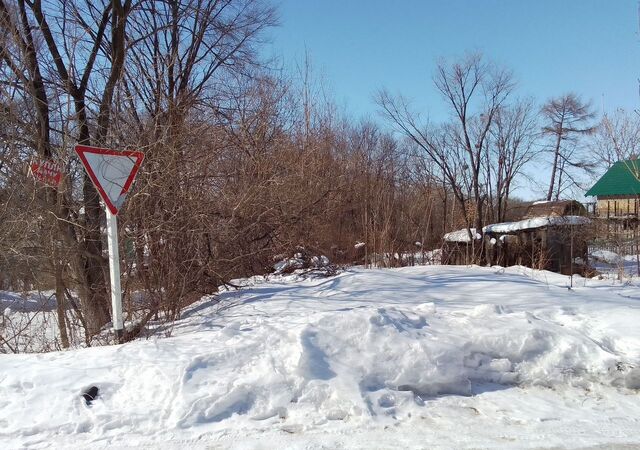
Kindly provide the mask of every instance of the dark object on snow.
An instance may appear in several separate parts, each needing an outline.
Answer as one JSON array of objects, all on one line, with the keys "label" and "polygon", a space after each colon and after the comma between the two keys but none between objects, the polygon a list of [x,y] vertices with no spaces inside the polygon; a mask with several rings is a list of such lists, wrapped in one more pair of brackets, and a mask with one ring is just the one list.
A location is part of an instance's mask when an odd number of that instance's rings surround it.
[{"label": "dark object on snow", "polygon": [[82,396],[84,399],[87,405],[91,405],[92,401],[96,398],[97,398],[99,392],[99,388],[95,386],[92,386],[83,393]]}]

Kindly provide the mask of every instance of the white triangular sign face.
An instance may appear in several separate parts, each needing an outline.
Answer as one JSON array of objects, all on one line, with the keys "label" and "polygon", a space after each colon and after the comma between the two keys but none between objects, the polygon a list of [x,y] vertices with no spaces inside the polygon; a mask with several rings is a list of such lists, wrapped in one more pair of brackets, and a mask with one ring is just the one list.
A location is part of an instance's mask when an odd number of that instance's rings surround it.
[{"label": "white triangular sign face", "polygon": [[130,187],[144,158],[144,154],[136,151],[117,151],[87,146],[77,145],[75,149],[86,171],[110,212],[115,215],[123,204]]}]

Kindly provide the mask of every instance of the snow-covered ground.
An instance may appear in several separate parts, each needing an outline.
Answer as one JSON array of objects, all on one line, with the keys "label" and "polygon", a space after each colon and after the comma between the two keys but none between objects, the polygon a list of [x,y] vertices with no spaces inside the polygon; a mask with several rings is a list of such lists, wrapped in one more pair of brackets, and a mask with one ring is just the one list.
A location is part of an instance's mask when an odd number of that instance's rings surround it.
[{"label": "snow-covered ground", "polygon": [[606,250],[593,250],[589,252],[589,260],[591,265],[604,276],[611,278],[626,278],[637,277],[640,272],[638,268],[640,258],[636,255],[620,255],[614,252]]},{"label": "snow-covered ground", "polygon": [[[251,448],[532,448],[636,448],[640,443],[640,288],[634,284],[574,277],[574,289],[568,290],[568,277],[519,267],[502,268],[429,266],[382,270],[351,269],[331,278],[304,280],[291,276],[249,280],[246,287],[193,305],[175,325],[158,328],[157,337],[121,345],[41,354],[0,355],[0,448],[36,447]],[[100,397],[87,407],[79,394],[93,384],[100,388]]]}]

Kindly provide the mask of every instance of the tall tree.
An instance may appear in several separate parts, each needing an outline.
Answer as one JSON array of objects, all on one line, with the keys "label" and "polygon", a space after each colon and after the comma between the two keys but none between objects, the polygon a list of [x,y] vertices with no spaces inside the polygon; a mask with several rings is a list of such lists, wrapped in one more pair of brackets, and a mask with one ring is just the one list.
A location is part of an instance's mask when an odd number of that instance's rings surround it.
[{"label": "tall tree", "polygon": [[[273,130],[279,119],[277,110],[281,87],[260,73],[262,62],[257,50],[265,30],[277,23],[274,7],[262,0],[142,0],[129,19],[130,58],[124,78],[121,139],[145,150],[145,163],[138,181],[143,194],[137,202],[132,202],[131,230],[135,230],[138,248],[148,248],[155,262],[139,274],[154,302],[152,309],[164,307],[169,316],[176,316],[187,298],[199,290],[221,281],[226,276],[220,268],[223,257],[232,260],[234,256],[220,255],[221,249],[237,244],[238,238],[225,235],[244,210],[238,205],[231,218],[225,217],[224,188],[230,185],[221,180],[237,177],[243,165],[239,162],[229,174],[227,164],[240,150],[259,160],[259,151],[274,139]],[[262,181],[256,177],[242,191],[246,201],[256,200],[249,192]],[[269,234],[256,224],[256,235]],[[214,193],[219,197],[217,202],[211,201]],[[206,207],[201,216],[194,213]],[[246,224],[246,237],[252,233]],[[213,218],[199,221],[206,214]]]},{"label": "tall tree", "polygon": [[539,127],[538,116],[532,102],[529,99],[502,107],[497,114],[490,132],[491,138],[488,147],[488,154],[485,162],[487,173],[488,188],[490,193],[490,203],[495,211],[495,220],[499,222],[505,221],[509,198],[514,186],[514,181],[518,175],[522,174],[523,168],[538,154],[537,143],[539,136]]},{"label": "tall tree", "polygon": [[[60,146],[55,154],[52,148],[51,126],[53,110],[52,101],[59,105],[69,99],[74,112],[64,115],[56,137],[58,144],[70,138],[79,143],[106,146],[113,108],[113,96],[122,74],[125,63],[126,43],[126,23],[131,7],[131,0],[90,1],[82,2],[44,2],[40,0],[0,0],[0,16],[3,26],[11,35],[12,48],[0,47],[0,53],[32,100],[37,126],[36,150],[43,158],[64,157],[65,148]],[[79,289],[87,336],[95,335],[110,319],[101,233],[100,229],[103,217],[98,194],[88,176],[84,176],[82,183],[82,214],[72,210],[71,205],[73,194],[71,190],[59,193],[51,206],[58,205],[52,212],[58,218],[61,240],[73,247],[72,265]],[[72,130],[73,136],[65,136],[66,130]]]},{"label": "tall tree", "polygon": [[544,134],[548,136],[551,141],[547,151],[552,155],[552,162],[550,180],[546,198],[549,201],[553,199],[557,200],[566,188],[565,183],[572,185],[576,184],[571,168],[584,169],[589,168],[589,164],[582,158],[578,148],[580,137],[593,133],[596,128],[593,122],[595,114],[590,103],[583,100],[575,94],[570,93],[549,100],[542,108],[542,113],[544,122],[543,129]]},{"label": "tall tree", "polygon": [[[419,123],[419,116],[411,112],[406,101],[401,98],[394,98],[385,91],[380,92],[377,97],[377,101],[384,115],[407,137],[417,145],[434,165],[453,193],[464,213],[468,229],[473,225],[477,230],[481,230],[484,223],[483,210],[486,197],[485,184],[483,178],[483,161],[491,130],[499,111],[512,91],[514,83],[510,72],[486,61],[478,54],[471,54],[461,60],[452,63],[442,62],[438,65],[434,78],[434,84],[444,99],[451,113],[452,120],[438,127],[426,126]],[[469,205],[473,208],[470,212],[473,217],[468,214]]]}]

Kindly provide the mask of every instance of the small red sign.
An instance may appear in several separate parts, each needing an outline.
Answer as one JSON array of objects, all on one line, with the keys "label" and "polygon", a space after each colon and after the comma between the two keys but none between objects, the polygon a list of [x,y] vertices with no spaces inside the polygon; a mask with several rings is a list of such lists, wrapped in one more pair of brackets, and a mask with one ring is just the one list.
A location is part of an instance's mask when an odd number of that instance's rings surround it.
[{"label": "small red sign", "polygon": [[35,161],[30,164],[30,170],[35,179],[49,186],[56,187],[59,185],[62,177],[62,170],[61,166],[54,162],[49,160],[45,160],[43,161]]}]

